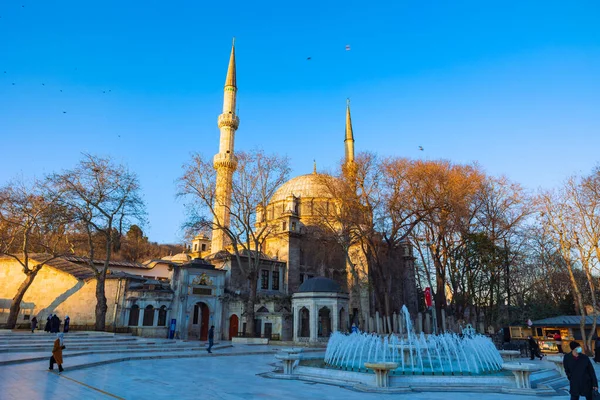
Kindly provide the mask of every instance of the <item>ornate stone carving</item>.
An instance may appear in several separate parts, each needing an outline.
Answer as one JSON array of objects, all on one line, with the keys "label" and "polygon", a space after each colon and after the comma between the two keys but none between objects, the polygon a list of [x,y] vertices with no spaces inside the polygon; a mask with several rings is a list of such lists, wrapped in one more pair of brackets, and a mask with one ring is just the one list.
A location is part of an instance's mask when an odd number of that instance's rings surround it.
[{"label": "ornate stone carving", "polygon": [[205,273],[200,274],[202,275],[198,275],[194,277],[191,283],[192,285],[203,286],[212,286],[213,282],[211,278]]}]

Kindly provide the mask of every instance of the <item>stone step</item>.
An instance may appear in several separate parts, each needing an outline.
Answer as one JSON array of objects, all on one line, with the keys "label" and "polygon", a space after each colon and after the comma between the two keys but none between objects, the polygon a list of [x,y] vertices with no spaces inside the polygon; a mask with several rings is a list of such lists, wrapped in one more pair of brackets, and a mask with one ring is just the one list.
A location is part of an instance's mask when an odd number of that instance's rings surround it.
[{"label": "stone step", "polygon": [[[124,338],[99,337],[97,338],[79,338],[65,335],[64,339],[72,343],[113,343],[130,342],[134,342],[138,339],[132,337]],[[33,345],[38,344],[53,343],[56,339],[56,335],[51,337],[43,338],[34,338],[18,340],[5,341],[0,338],[0,345]]]},{"label": "stone step", "polygon": [[[17,341],[29,339],[36,339],[56,337],[56,333],[49,333],[44,332],[40,333],[18,334],[0,334],[0,341]],[[103,338],[126,337],[134,337],[130,334],[124,334],[102,333],[81,333],[69,332],[65,334],[66,336],[82,338]]]},{"label": "stone step", "polygon": [[[64,359],[70,359],[77,356],[104,354],[128,354],[143,353],[147,354],[198,351],[206,351],[206,345],[190,346],[177,345],[179,346],[167,348],[150,348],[128,349],[106,350],[74,351],[69,351],[65,350],[63,353]],[[2,355],[0,355],[0,366],[3,365],[26,363],[49,359],[49,352],[45,352],[25,353],[26,354],[13,353]],[[212,348],[218,349],[226,348],[232,345],[227,344],[217,344]]]},{"label": "stone step", "polygon": [[[173,341],[169,342],[151,341],[137,342],[106,343],[73,343],[65,340],[65,346],[70,349],[75,350],[104,349],[110,348],[114,349],[123,348],[132,348],[164,346],[173,346],[176,342]],[[52,343],[48,343],[46,344],[39,344],[22,346],[8,345],[0,345],[0,353],[10,352],[37,351],[43,351],[52,347]]]}]

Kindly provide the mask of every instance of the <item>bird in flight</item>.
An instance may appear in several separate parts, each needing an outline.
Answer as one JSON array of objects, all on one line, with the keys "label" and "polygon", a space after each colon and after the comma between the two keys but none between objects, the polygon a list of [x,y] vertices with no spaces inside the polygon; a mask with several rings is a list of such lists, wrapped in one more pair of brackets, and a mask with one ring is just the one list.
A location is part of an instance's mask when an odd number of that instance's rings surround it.
[{"label": "bird in flight", "polygon": [[345,48],[346,51],[350,51],[351,49],[350,45],[346,45]]},{"label": "bird in flight", "polygon": [[422,146],[418,146],[418,148],[420,151],[424,151],[424,148]]},{"label": "bird in flight", "polygon": [[307,60],[311,60],[311,57],[307,57]]}]

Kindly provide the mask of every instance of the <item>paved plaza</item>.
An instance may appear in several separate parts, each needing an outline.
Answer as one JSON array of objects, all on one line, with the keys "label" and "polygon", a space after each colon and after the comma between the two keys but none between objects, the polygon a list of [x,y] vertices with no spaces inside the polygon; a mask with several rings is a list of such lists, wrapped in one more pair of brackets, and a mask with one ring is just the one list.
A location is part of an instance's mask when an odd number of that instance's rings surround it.
[{"label": "paved plaza", "polygon": [[[203,343],[193,342],[176,342],[159,339],[141,339],[124,336],[90,334],[66,336],[65,343],[70,352],[65,351],[65,372],[61,375],[47,371],[50,347],[43,352],[39,343],[51,342],[52,337],[35,334],[37,340],[27,341],[20,340],[11,342],[6,335],[0,335],[0,400],[23,399],[45,399],[49,400],[86,399],[262,399],[376,399],[396,397],[419,400],[448,399],[449,392],[428,393],[384,394],[362,393],[343,387],[292,380],[280,380],[264,378],[257,375],[273,370],[277,364],[274,355],[280,347],[275,345],[263,346],[238,345],[232,346],[229,342],[219,343],[211,356],[205,352]],[[451,393],[452,397],[465,400],[500,399],[519,400],[536,398],[532,396],[472,393]],[[18,346],[32,346],[36,351],[18,351]]]}]

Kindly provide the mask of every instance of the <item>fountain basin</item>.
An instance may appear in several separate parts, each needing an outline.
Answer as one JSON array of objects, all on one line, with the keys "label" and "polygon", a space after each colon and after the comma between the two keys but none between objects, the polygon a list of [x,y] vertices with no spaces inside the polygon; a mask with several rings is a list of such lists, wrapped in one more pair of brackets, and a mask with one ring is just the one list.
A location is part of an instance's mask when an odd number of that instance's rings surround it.
[{"label": "fountain basin", "polygon": [[282,361],[283,367],[283,373],[286,375],[292,375],[293,373],[294,367],[296,363],[300,358],[300,353],[287,353],[285,354],[276,354],[275,356],[278,360]]},{"label": "fountain basin", "polygon": [[322,358],[313,357],[300,360],[300,364],[294,368],[293,375],[287,376],[279,372],[270,372],[260,375],[264,377],[279,379],[293,379],[354,388],[359,391],[381,393],[430,392],[464,392],[551,395],[560,395],[557,390],[543,384],[548,380],[564,379],[563,384],[556,387],[568,385],[566,378],[561,378],[555,369],[532,371],[530,376],[531,388],[527,389],[518,389],[513,371],[503,370],[480,375],[464,375],[460,376],[440,375],[410,375],[394,374],[394,370],[388,375],[388,387],[377,387],[375,372],[369,369],[365,370],[363,365],[362,372],[343,370],[326,366]]},{"label": "fountain basin", "polygon": [[555,366],[557,370],[561,375],[561,376],[566,377],[566,373],[564,368],[563,357],[565,356],[559,355],[554,355],[552,356],[548,356],[546,357],[546,361],[552,362]]},{"label": "fountain basin", "polygon": [[374,371],[376,378],[375,385],[378,387],[383,387],[387,388],[389,385],[389,374],[390,370],[394,370],[398,368],[398,364],[393,362],[377,362],[369,363],[369,362],[364,364],[365,368],[369,369]]},{"label": "fountain basin", "polygon": [[503,359],[505,359],[511,361],[520,357],[521,354],[520,351],[516,350],[499,350],[499,353]]},{"label": "fountain basin", "polygon": [[531,376],[532,372],[540,371],[540,370],[544,369],[543,366],[534,364],[515,362],[511,362],[502,364],[502,368],[510,371],[514,374],[515,378],[516,386],[519,389],[531,389]]}]

